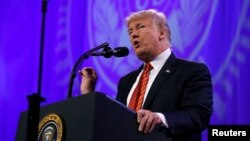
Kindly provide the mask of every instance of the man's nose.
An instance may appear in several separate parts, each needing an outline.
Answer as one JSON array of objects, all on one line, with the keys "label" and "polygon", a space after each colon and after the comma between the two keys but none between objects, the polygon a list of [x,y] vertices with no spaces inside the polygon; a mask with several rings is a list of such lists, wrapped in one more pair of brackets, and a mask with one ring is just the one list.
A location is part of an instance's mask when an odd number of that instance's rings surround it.
[{"label": "man's nose", "polygon": [[133,39],[139,37],[138,31],[133,31],[131,35],[132,40]]}]

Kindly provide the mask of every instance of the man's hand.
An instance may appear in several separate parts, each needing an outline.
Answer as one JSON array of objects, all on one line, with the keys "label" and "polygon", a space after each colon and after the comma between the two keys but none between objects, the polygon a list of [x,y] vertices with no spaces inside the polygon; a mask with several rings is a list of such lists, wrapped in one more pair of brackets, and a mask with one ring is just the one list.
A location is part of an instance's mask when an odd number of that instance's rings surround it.
[{"label": "man's hand", "polygon": [[79,72],[82,77],[80,89],[81,90],[81,94],[87,94],[87,93],[95,91],[95,88],[96,82],[98,78],[98,77],[94,69],[92,68],[86,67],[84,68],[80,71]]},{"label": "man's hand", "polygon": [[142,109],[137,112],[137,121],[139,124],[139,128],[137,129],[141,132],[145,133],[149,133],[153,131],[154,127],[158,124],[162,123],[162,122],[159,116],[155,113],[148,110],[147,110]]}]

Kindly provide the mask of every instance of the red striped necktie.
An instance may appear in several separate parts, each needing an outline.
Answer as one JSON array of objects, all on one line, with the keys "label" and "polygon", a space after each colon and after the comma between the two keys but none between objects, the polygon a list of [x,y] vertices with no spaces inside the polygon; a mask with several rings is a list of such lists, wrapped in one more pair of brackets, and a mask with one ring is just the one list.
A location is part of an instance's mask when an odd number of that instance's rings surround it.
[{"label": "red striped necktie", "polygon": [[131,97],[130,102],[128,106],[131,109],[137,112],[137,111],[141,109],[143,102],[146,89],[149,78],[149,73],[153,68],[151,64],[150,63],[146,63],[144,67],[144,69],[140,77],[140,79]]}]

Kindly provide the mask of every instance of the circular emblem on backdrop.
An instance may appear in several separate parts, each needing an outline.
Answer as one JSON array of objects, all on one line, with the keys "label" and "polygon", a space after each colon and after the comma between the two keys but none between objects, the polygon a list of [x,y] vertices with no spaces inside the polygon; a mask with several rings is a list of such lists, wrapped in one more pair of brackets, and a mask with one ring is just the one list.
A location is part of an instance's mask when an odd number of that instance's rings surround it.
[{"label": "circular emblem on backdrop", "polygon": [[62,141],[63,137],[64,128],[63,122],[59,115],[52,113],[53,114],[48,114],[40,120],[39,124],[38,135],[38,141]]}]

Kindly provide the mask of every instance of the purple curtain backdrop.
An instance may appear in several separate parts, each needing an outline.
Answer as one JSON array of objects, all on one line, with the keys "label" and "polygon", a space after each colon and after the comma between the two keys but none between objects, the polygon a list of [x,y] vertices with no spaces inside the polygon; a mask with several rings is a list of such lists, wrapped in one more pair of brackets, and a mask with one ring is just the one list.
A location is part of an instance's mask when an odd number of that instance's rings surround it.
[{"label": "purple curtain backdrop", "polygon": [[[141,63],[136,57],[133,52],[128,38],[127,31],[124,19],[129,13],[137,10],[153,8],[163,11],[167,15],[169,24],[172,31],[172,39],[173,51],[178,57],[203,62],[207,64],[212,74],[214,93],[214,111],[212,117],[211,124],[250,124],[249,100],[250,58],[250,4],[249,0],[236,1],[220,0],[176,0],[172,1],[164,0],[136,0],[132,1],[128,0],[117,1],[113,0],[90,0],[86,1],[80,0],[49,0],[46,21],[45,42],[43,72],[42,95],[46,100],[42,105],[53,103],[66,99],[70,72],[74,64],[80,55],[94,47],[104,42],[109,42],[111,47],[126,46],[130,48],[130,53],[128,57],[122,58],[112,58],[108,59],[101,57],[92,57],[83,63],[83,66],[90,66],[96,68],[99,75],[99,81],[97,85],[97,90],[106,93],[112,97],[116,97],[116,85],[120,77],[132,70],[137,68]],[[28,102],[26,96],[31,94],[37,92],[38,78],[38,69],[41,27],[41,1],[33,1],[9,0],[0,2],[0,75],[0,141],[9,141],[14,140],[20,112],[27,110]],[[73,91],[74,97],[80,94],[79,90],[80,78],[77,77]]]}]

